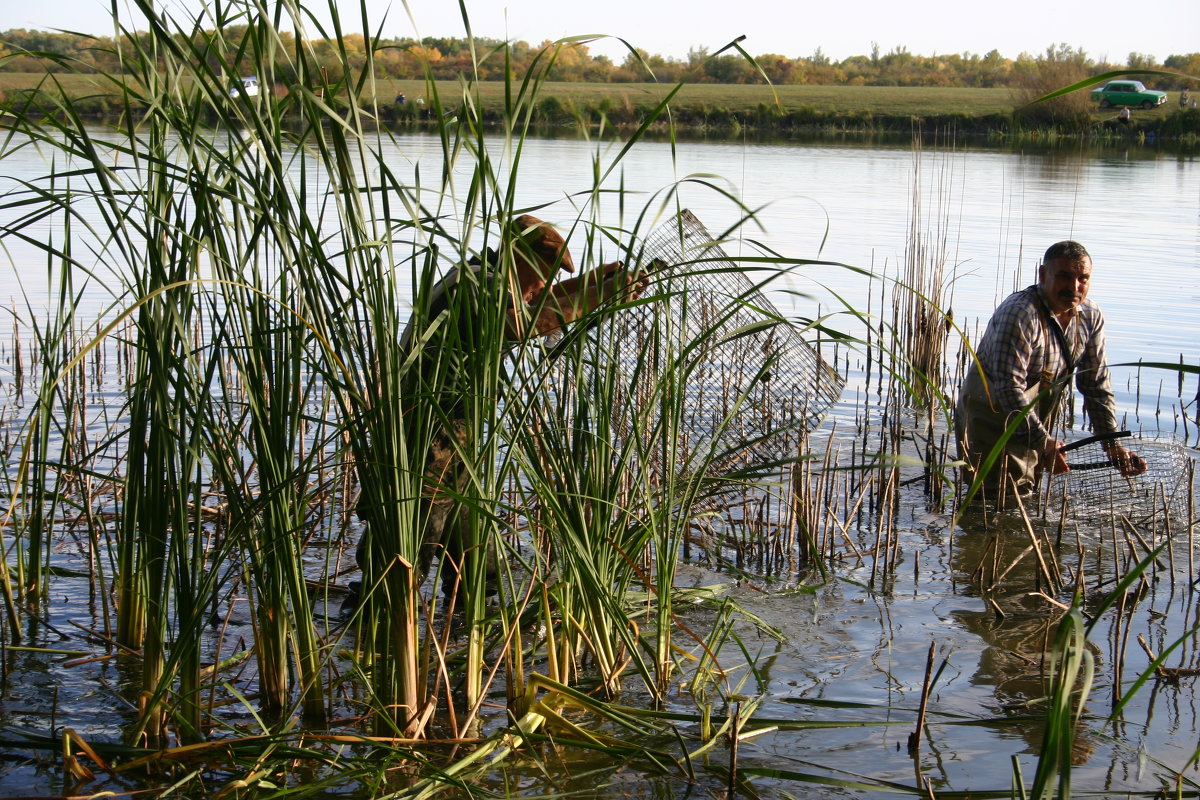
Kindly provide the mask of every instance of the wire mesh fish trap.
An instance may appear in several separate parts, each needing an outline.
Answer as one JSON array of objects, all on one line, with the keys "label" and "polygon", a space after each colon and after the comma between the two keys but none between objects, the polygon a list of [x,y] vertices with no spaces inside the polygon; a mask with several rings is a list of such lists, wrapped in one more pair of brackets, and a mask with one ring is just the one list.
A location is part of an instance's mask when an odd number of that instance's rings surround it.
[{"label": "wire mesh fish trap", "polygon": [[644,243],[642,265],[656,262],[651,287],[642,295],[656,300],[617,316],[603,335],[610,337],[608,344],[627,364],[635,358],[643,365],[642,388],[647,394],[661,369],[669,369],[680,378],[677,390],[683,393],[679,459],[686,463],[703,453],[705,472],[726,471],[773,463],[796,456],[802,437],[815,427],[841,394],[845,381],[804,337],[800,326],[784,318],[745,269],[734,262],[693,214],[686,210],[651,233]]},{"label": "wire mesh fish trap", "polygon": [[1052,509],[1066,500],[1069,515],[1076,520],[1097,520],[1124,517],[1138,527],[1162,527],[1168,523],[1174,525],[1186,524],[1195,512],[1193,497],[1195,459],[1187,448],[1174,439],[1135,435],[1123,432],[1118,440],[1122,446],[1142,457],[1146,461],[1147,471],[1137,476],[1123,476],[1105,451],[1104,444],[1116,437],[1090,437],[1068,444],[1065,448],[1070,471],[1052,478],[1049,495]]}]

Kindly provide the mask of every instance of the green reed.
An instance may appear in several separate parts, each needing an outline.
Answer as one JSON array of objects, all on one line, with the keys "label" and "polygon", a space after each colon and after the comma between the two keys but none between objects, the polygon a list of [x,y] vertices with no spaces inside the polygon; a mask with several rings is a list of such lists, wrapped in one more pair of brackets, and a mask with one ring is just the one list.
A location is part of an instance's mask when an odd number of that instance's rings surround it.
[{"label": "green reed", "polygon": [[[238,318],[227,318],[225,330],[237,341],[254,342],[253,348],[230,347],[234,375],[222,380],[220,417],[213,419],[211,447],[222,456],[213,461],[213,474],[227,505],[224,533],[243,548],[255,591],[256,633],[262,707],[277,715],[291,704],[291,653],[294,640],[295,671],[306,716],[317,720],[324,715],[321,656],[310,597],[305,584],[304,558],[309,508],[315,501],[312,479],[325,452],[321,439],[308,443],[307,415],[295,412],[313,407],[312,384],[307,373],[307,331],[292,314],[262,294],[247,292],[241,284],[225,283],[221,300]],[[290,296],[286,285],[278,287],[281,298]],[[259,391],[240,392],[240,386],[260,387]],[[247,475],[243,462],[248,458],[253,470]]]},{"label": "green reed", "polygon": [[[568,359],[573,367],[584,367],[564,374],[551,371],[535,383],[526,417],[516,441],[525,459],[529,487],[522,505],[539,511],[533,521],[538,561],[534,569],[549,581],[555,616],[542,622],[557,632],[559,657],[573,660],[587,650],[606,694],[616,695],[628,659],[642,667],[639,648],[624,600],[636,576],[650,533],[632,476],[636,474],[635,445],[627,439],[622,444],[611,414],[620,376],[612,369],[591,370],[590,365],[612,363],[614,357],[595,342],[578,340]],[[567,682],[571,673],[560,670],[553,678]]]},{"label": "green reed", "polygon": [[[286,98],[230,96],[224,89],[239,73],[254,70],[270,88],[272,61],[281,41],[270,20],[254,16],[239,43],[176,29],[143,4],[153,35],[132,40],[124,57],[134,81],[112,80],[128,111],[114,141],[93,137],[65,107],[47,119],[25,118],[25,132],[52,148],[60,136],[104,218],[121,279],[111,288],[135,323],[127,427],[112,434],[125,442],[121,525],[115,530],[118,640],[143,650],[142,712],[130,735],[160,742],[169,725],[179,725],[186,739],[202,735],[201,694],[200,651],[221,645],[206,638],[202,620],[220,614],[246,579],[253,605],[259,703],[273,715],[286,711],[298,691],[308,717],[322,715],[327,652],[306,584],[305,548],[315,475],[348,453],[357,489],[336,501],[364,518],[363,603],[357,618],[356,657],[370,678],[364,697],[381,733],[420,734],[460,680],[470,723],[498,669],[523,670],[504,658],[486,664],[487,650],[521,630],[505,596],[498,616],[486,606],[495,561],[525,534],[510,521],[528,513],[506,496],[507,486],[526,480],[531,462],[513,462],[513,448],[544,412],[518,397],[531,389],[509,363],[514,351],[527,360],[549,355],[509,330],[511,275],[518,247],[504,222],[516,215],[520,146],[543,72],[513,88],[501,137],[508,161],[494,161],[465,83],[458,113],[447,118],[435,93],[445,151],[431,188],[393,172],[371,145],[370,111],[356,99],[370,80],[329,82],[300,44],[292,55],[298,80]],[[616,623],[585,632],[611,693],[618,692],[626,654],[640,652],[621,599],[634,575],[644,581],[649,530],[673,530],[659,545],[658,587],[668,610],[671,566],[690,502],[642,485],[635,505],[620,479],[586,486],[575,502],[602,507],[593,539],[608,546],[606,573],[625,576],[588,586],[576,615],[557,616],[570,654],[579,650],[578,619],[599,620],[598,602]],[[466,645],[459,651],[419,589],[429,548],[423,505],[432,489],[451,495],[459,507],[462,563],[437,558],[440,573],[453,573]],[[404,345],[403,286],[411,285],[417,314],[430,303],[436,270],[489,248],[499,253],[493,281],[464,281],[449,319],[472,317],[473,325],[447,324],[448,334]],[[463,437],[451,444],[467,468],[462,483],[446,486],[425,473],[425,453],[455,423],[443,406],[448,394],[463,399]],[[598,435],[570,443],[595,480],[608,460],[613,379],[606,394],[593,398],[581,424],[599,421]],[[531,597],[535,580],[569,561],[561,556],[527,573],[510,573],[509,597]],[[551,520],[552,536],[575,535],[587,513],[577,507]],[[659,611],[658,684],[667,676],[669,614]],[[560,457],[545,474],[554,483],[572,479],[578,465]],[[614,546],[606,538],[619,529],[633,537]],[[466,163],[465,189],[449,180]],[[108,162],[129,159],[129,171],[110,171]]]},{"label": "green reed", "polygon": [[[41,373],[38,392],[30,413],[36,424],[31,426],[20,459],[23,471],[28,470],[20,511],[13,509],[22,518],[20,524],[33,534],[24,539],[29,544],[23,564],[18,553],[17,565],[24,568],[18,579],[24,599],[36,602],[48,591],[49,550],[45,545],[47,532],[53,528],[56,511],[62,498],[60,493],[72,476],[55,472],[52,463],[72,463],[76,456],[71,450],[80,444],[71,431],[78,404],[78,370],[68,368],[74,343],[75,325],[74,307],[76,299],[71,271],[65,266],[69,257],[71,228],[68,222],[59,246],[66,250],[62,258],[48,253],[48,284],[55,289],[57,304],[49,306],[56,311],[46,323],[38,322],[30,308],[29,328],[34,334],[34,347],[39,359]],[[56,441],[60,452],[53,453]]]},{"label": "green reed", "polygon": [[[190,584],[204,572],[195,535],[200,496],[196,442],[199,418],[184,411],[196,407],[197,383],[191,357],[193,306],[187,284],[195,275],[188,229],[175,223],[182,211],[175,192],[174,169],[168,160],[167,126],[149,121],[142,136],[129,138],[125,147],[93,139],[82,126],[73,127],[67,114],[34,131],[39,145],[60,148],[74,163],[72,195],[92,204],[108,223],[103,244],[111,258],[125,268],[125,287],[114,287],[114,295],[137,298],[131,305],[138,332],[137,359],[129,401],[122,522],[117,533],[117,637],[125,646],[143,649],[145,667],[142,691],[143,723],[153,740],[160,734],[161,713],[157,706],[165,678],[163,669],[173,613],[168,606],[190,599]],[[175,660],[182,664],[184,685],[192,685],[199,668],[198,656],[184,657],[196,639],[192,631],[178,632]],[[106,165],[113,155],[123,155],[131,160],[130,170],[114,171]],[[68,214],[75,212],[68,204],[49,197],[46,207]],[[50,409],[43,408],[30,419],[40,425]],[[29,541],[37,541],[49,532],[33,529]],[[178,546],[168,549],[168,538],[178,537]],[[45,385],[51,389],[60,378],[53,376]],[[73,257],[69,262],[72,269],[82,268]],[[67,472],[78,468],[67,461]]]}]

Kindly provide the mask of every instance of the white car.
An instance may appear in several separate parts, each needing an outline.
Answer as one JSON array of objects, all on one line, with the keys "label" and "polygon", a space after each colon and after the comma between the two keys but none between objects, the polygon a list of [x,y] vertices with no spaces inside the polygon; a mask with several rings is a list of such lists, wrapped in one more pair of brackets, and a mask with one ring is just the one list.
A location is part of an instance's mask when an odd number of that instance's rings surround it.
[{"label": "white car", "polygon": [[256,76],[242,77],[240,82],[233,85],[229,91],[230,96],[235,97],[241,92],[250,97],[256,97],[259,93],[259,83]]}]

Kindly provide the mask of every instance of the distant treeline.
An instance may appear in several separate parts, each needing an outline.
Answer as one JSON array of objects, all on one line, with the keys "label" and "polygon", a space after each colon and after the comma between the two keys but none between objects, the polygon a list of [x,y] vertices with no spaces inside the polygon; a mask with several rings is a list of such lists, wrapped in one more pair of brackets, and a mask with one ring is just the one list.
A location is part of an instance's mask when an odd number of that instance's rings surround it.
[{"label": "distant treeline", "polygon": [[[995,50],[983,55],[970,53],[922,56],[901,47],[884,54],[876,44],[871,53],[834,61],[819,50],[807,56],[757,55],[752,63],[738,54],[712,57],[706,49],[693,49],[685,60],[642,52],[630,53],[618,64],[604,55],[592,55],[585,43],[556,47],[549,40],[538,45],[481,38],[472,43],[482,63],[475,68],[468,40],[462,38],[378,39],[369,44],[361,34],[348,34],[341,41],[313,40],[303,42],[310,58],[329,71],[329,78],[340,79],[344,63],[359,72],[371,64],[379,78],[422,79],[429,71],[435,79],[451,79],[464,75],[482,80],[503,80],[507,69],[518,79],[536,63],[540,70],[553,60],[547,78],[558,81],[616,83],[649,81],[675,82],[685,77],[700,83],[752,84],[764,82],[764,76],[776,85],[854,85],[956,87],[1023,87],[1050,66],[1069,66],[1071,73],[1081,75],[1119,69],[1159,69],[1200,76],[1200,52],[1168,56],[1162,64],[1147,54],[1130,53],[1124,65],[1099,61],[1066,44],[1049,47],[1045,53],[1007,58]],[[0,32],[0,71],[19,72],[93,70],[120,74],[120,39],[21,29]],[[285,37],[275,69],[276,80],[288,80],[292,62],[288,57],[297,45]],[[1147,82],[1160,89],[1179,89],[1192,85],[1188,80],[1157,77]],[[222,58],[214,54],[214,65],[227,59],[229,46],[241,33],[235,28],[224,30]],[[194,43],[202,53],[210,39],[197,32]]]}]

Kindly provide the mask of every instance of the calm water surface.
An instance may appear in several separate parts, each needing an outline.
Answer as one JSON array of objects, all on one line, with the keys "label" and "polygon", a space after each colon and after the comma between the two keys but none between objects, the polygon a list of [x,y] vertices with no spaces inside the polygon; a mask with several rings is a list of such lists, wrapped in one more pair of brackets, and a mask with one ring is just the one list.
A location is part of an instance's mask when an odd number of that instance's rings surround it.
[{"label": "calm water surface", "polygon": [[[1140,148],[1095,155],[1070,152],[1028,153],[900,148],[701,143],[667,144],[643,143],[627,156],[614,179],[649,202],[676,183],[682,206],[689,208],[715,233],[737,219],[731,205],[703,182],[719,184],[758,210],[758,226],[742,233],[786,256],[840,262],[895,275],[914,229],[942,256],[954,319],[970,331],[1008,291],[1032,282],[1040,254],[1050,243],[1067,238],[1080,239],[1094,255],[1095,277],[1092,296],[1107,312],[1111,362],[1200,360],[1196,306],[1200,300],[1200,162]],[[955,529],[914,490],[901,500],[902,568],[872,592],[863,588],[871,576],[851,565],[813,594],[765,594],[746,584],[737,591],[740,602],[783,630],[784,643],[747,631],[749,651],[761,653],[760,685],[770,698],[760,715],[792,720],[829,718],[812,700],[861,702],[915,709],[931,642],[947,664],[931,701],[936,713],[991,717],[1026,713],[1025,701],[1040,695],[1048,617],[1042,605],[1025,610],[1020,592],[1005,600],[1007,616],[1001,619],[973,591],[967,577],[981,560],[984,537],[976,529]],[[927,744],[915,759],[904,750],[911,716],[902,725],[843,731],[787,731],[760,737],[742,748],[742,765],[810,772],[811,765],[910,784],[924,776],[945,790],[1007,789],[1011,755],[1022,757],[1028,779],[1037,742],[1036,726],[932,727]],[[1200,779],[1188,762],[1199,736],[1193,678],[1148,687],[1126,712],[1120,736],[1098,722],[1086,724],[1078,748],[1075,787],[1110,794],[1157,788],[1173,770],[1183,769],[1188,780]],[[605,165],[616,151],[584,141],[527,140],[520,167],[522,204],[554,204],[540,215],[560,221],[573,218],[570,195],[588,189],[593,158]],[[1185,436],[1177,394],[1196,416],[1194,375],[1177,391],[1174,374],[1143,374],[1139,400],[1136,368],[1117,367],[1113,378],[1130,427]],[[814,295],[812,300],[779,302],[801,316],[836,308],[830,289],[865,307],[869,283],[835,266],[798,268],[788,288]],[[1183,590],[1156,602],[1139,625],[1159,650],[1193,625],[1189,593]],[[0,278],[0,299],[40,291],[44,262],[20,242],[8,242]],[[387,155],[393,166],[436,171],[441,152],[436,138],[400,135]],[[1123,650],[1130,661],[1125,684],[1146,664],[1140,652],[1112,631],[1093,644],[1104,676]],[[0,162],[0,188],[45,169],[33,153],[24,152]],[[1095,692],[1091,713],[1104,716],[1115,692],[1104,677]],[[789,780],[760,782],[767,795],[814,791]],[[1191,553],[1186,542],[1179,549],[1180,587],[1186,586]],[[834,420],[853,421],[850,393]],[[828,795],[872,796],[881,793],[850,789]],[[602,217],[616,224],[618,210],[605,207]]]},{"label": "calm water surface", "polygon": [[[900,148],[686,142],[675,146],[645,141],[626,155],[605,186],[634,193],[624,204],[636,213],[644,203],[655,208],[667,188],[676,185],[680,205],[691,209],[715,234],[736,221],[738,212],[707,183],[735,193],[757,213],[757,222],[740,233],[790,258],[840,262],[894,276],[905,258],[910,229],[916,230],[944,264],[954,319],[969,329],[972,321],[985,321],[999,298],[1033,281],[1040,255],[1050,243],[1070,237],[1085,243],[1094,257],[1095,277],[1091,295],[1107,312],[1111,361],[1198,359],[1195,307],[1200,296],[1200,161],[1144,148],[1106,151],[1100,155],[1060,150],[1022,154],[992,151]],[[527,140],[521,158],[518,203],[550,205],[540,215],[566,223],[575,218],[572,206],[586,203],[594,160],[607,169],[619,148],[567,139]],[[44,284],[45,258],[11,238],[0,256],[0,298],[19,297],[24,289],[35,296]],[[812,266],[797,269],[789,288],[818,295],[826,311],[837,307],[819,287],[824,284],[857,303],[866,302],[867,281],[837,268]],[[430,175],[440,166],[440,141],[426,135],[399,135],[383,152],[393,170]],[[23,150],[0,161],[0,191],[45,173],[45,163],[33,150]],[[600,217],[610,224],[633,223],[628,210],[623,221],[611,199]],[[45,237],[61,235],[50,219],[32,230]],[[816,305],[800,303],[795,312],[811,314]]]}]

